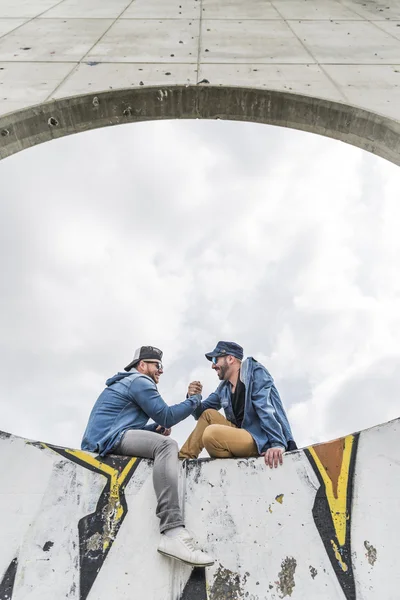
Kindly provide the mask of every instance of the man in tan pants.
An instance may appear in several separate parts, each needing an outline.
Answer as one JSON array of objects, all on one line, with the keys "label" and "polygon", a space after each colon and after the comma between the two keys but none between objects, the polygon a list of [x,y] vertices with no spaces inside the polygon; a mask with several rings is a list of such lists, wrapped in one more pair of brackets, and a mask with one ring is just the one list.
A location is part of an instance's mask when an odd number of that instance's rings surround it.
[{"label": "man in tan pants", "polygon": [[[179,457],[183,459],[188,458],[197,458],[205,447],[211,457],[217,458],[248,457],[264,455],[266,464],[272,468],[283,462],[283,452],[297,448],[279,394],[267,369],[252,357],[243,360],[243,348],[236,343],[220,341],[212,352],[205,354],[206,358],[212,362],[212,366],[221,382],[216,391],[203,401],[193,414],[198,421],[196,427],[180,450]],[[192,382],[189,386],[188,395],[200,394],[202,390],[201,382]],[[224,407],[225,417],[218,411]]]},{"label": "man in tan pants", "polygon": [[245,429],[239,428],[233,423],[229,421],[219,412],[215,409],[205,409],[199,418],[195,428],[180,450],[179,458],[197,458],[204,447],[211,457],[220,458],[260,456],[257,447],[252,437]]}]

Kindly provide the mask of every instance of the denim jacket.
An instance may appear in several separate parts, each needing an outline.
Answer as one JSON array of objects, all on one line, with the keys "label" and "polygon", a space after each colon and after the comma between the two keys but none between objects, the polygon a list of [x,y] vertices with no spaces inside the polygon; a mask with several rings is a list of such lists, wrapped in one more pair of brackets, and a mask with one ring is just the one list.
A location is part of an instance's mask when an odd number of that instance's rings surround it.
[{"label": "denim jacket", "polygon": [[[123,372],[117,374],[106,381],[106,387],[97,400],[91,412],[86,430],[83,437],[81,449],[98,453],[103,456],[109,453],[118,446],[124,433],[129,429],[136,429],[154,431],[158,425],[168,428],[187,418],[200,403],[201,395],[195,395],[176,405],[168,406],[159,394],[155,382],[149,377],[134,369],[130,373]],[[156,422],[147,426],[145,426],[150,418]]]},{"label": "denim jacket", "polygon": [[[266,368],[250,356],[243,361],[240,372],[240,377],[245,386],[245,407],[242,428],[249,432],[256,444],[260,454],[264,452],[271,447],[280,447],[287,449],[296,445],[288,443],[294,439],[291,430],[281,399],[270,374]],[[227,419],[234,424],[236,423],[231,401],[231,383],[223,380],[216,391],[209,395],[193,413],[197,420],[204,410],[211,408],[218,410],[223,408]]]}]

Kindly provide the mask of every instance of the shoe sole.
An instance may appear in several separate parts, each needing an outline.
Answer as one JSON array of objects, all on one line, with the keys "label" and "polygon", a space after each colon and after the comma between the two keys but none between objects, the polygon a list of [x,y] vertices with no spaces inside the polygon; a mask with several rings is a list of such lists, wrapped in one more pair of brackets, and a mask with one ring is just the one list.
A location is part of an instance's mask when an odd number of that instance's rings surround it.
[{"label": "shoe sole", "polygon": [[215,562],[215,561],[204,563],[198,564],[200,563],[192,563],[184,560],[173,555],[167,553],[158,549],[157,551],[161,554],[169,558],[172,558],[182,563],[195,567],[203,567],[212,566]]}]

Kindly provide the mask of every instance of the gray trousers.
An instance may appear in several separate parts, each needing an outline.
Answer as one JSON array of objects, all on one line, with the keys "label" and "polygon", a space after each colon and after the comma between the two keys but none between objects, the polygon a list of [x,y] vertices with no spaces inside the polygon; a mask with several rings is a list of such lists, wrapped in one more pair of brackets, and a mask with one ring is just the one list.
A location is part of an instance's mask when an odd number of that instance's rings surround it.
[{"label": "gray trousers", "polygon": [[179,502],[178,483],[178,445],[176,441],[160,434],[147,431],[130,429],[124,434],[120,443],[112,453],[128,456],[147,458],[154,460],[153,483],[157,499],[156,515],[160,520],[160,532],[162,533],[167,530],[184,524]]}]

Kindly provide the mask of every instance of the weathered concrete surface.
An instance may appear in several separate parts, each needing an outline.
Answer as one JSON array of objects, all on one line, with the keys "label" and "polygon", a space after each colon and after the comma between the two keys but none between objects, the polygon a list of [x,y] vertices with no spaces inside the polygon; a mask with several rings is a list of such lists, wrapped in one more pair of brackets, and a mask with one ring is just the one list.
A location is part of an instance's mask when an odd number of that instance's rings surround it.
[{"label": "weathered concrete surface", "polygon": [[36,144],[59,137],[99,127],[152,119],[183,118],[199,118],[243,120],[295,128],[335,138],[367,150],[400,165],[400,123],[373,113],[341,104],[289,93],[243,88],[232,88],[208,86],[172,86],[168,88],[154,87],[115,91],[50,102],[0,118],[0,159]]},{"label": "weathered concrete surface", "polygon": [[351,104],[399,120],[400,108],[400,0],[317,0],[165,0],[0,0],[0,114],[61,97],[143,85],[195,84],[206,79],[213,85],[234,85],[288,91]]},{"label": "weathered concrete surface", "polygon": [[102,460],[88,453],[53,447],[0,433],[0,530],[0,600],[51,600],[63,598],[97,600],[144,598],[151,600],[277,600],[283,598],[310,600],[325,598],[331,600],[398,600],[400,585],[398,558],[400,550],[400,505],[398,501],[398,485],[400,480],[399,419],[363,432],[287,455],[283,467],[270,472],[260,459],[190,461],[181,471],[182,494],[187,524],[199,540],[217,559],[213,568],[193,571],[157,554],[158,531],[149,461],[118,457]]},{"label": "weathered concrete surface", "polygon": [[[379,0],[271,0],[74,0],[0,0],[0,115],[11,115],[0,120],[0,158],[42,141],[91,128],[152,118],[217,118],[246,120],[292,127],[332,137],[363,148],[399,164],[400,74],[400,0],[383,3]],[[77,95],[83,96],[59,102],[53,100]],[[17,110],[34,106],[31,110],[12,115]]]}]

